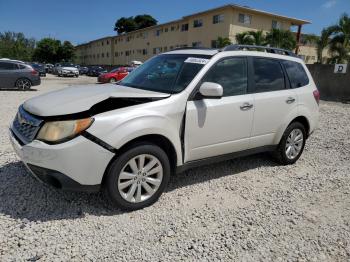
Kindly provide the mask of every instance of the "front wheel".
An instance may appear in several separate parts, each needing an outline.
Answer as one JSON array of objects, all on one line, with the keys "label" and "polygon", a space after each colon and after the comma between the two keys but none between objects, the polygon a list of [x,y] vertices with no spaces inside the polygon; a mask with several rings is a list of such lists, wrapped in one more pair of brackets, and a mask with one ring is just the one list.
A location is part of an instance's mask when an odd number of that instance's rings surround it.
[{"label": "front wheel", "polygon": [[275,157],[279,163],[285,165],[294,164],[300,157],[304,149],[305,144],[306,140],[306,133],[304,125],[299,122],[293,122],[288,126],[283,135],[277,149],[275,153]]},{"label": "front wheel", "polygon": [[110,78],[109,83],[116,83],[116,79],[114,78]]},{"label": "front wheel", "polygon": [[157,201],[165,189],[169,180],[171,171],[169,160],[165,152],[159,147],[153,144],[138,144],[126,151],[114,161],[108,171],[104,184],[104,190],[107,196],[115,206],[119,207],[126,210],[134,210],[141,209],[150,205]]}]

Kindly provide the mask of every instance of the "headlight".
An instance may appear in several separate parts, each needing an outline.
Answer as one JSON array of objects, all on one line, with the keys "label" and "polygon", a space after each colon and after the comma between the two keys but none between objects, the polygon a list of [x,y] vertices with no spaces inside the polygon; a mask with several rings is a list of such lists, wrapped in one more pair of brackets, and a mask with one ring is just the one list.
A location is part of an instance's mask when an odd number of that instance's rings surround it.
[{"label": "headlight", "polygon": [[39,140],[56,143],[61,142],[67,139],[72,138],[76,136],[85,130],[90,127],[93,122],[94,118],[87,118],[85,119],[76,120],[60,121],[54,121],[45,123],[38,133],[37,138]]}]

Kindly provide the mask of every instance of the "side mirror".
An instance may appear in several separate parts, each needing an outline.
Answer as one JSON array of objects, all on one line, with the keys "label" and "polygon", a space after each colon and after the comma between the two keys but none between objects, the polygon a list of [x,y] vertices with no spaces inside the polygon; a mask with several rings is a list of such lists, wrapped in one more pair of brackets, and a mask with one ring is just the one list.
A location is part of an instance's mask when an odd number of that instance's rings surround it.
[{"label": "side mirror", "polygon": [[223,87],[219,84],[211,82],[205,82],[203,83],[202,83],[199,89],[199,93],[201,94],[203,98],[208,98],[217,99],[222,97],[223,93]]}]

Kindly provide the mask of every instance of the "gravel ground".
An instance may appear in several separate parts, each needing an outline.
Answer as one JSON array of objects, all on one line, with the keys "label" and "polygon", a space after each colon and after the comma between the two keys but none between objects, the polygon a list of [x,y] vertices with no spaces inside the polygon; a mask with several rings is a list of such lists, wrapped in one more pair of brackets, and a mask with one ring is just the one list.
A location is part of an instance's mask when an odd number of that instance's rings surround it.
[{"label": "gravel ground", "polygon": [[86,84],[95,82],[95,78],[61,79],[50,76],[34,92],[0,91],[0,261],[68,261],[94,260],[135,261],[143,260],[152,261],[212,261],[216,260],[275,261],[350,261],[350,105],[322,101],[320,129],[309,139],[302,158],[293,166],[278,166],[265,154],[242,158],[191,170],[173,177],[167,190],[156,204],[146,209],[130,213],[123,212],[109,208],[100,194],[71,193],[59,191],[41,184],[31,177],[12,150],[7,137],[7,126],[14,116],[18,106],[27,98],[71,84]]}]

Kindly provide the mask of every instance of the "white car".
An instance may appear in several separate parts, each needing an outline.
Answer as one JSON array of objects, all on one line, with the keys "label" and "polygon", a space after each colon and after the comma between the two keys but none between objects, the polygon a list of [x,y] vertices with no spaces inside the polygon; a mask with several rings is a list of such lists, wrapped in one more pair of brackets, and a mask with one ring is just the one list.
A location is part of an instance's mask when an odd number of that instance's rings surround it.
[{"label": "white car", "polygon": [[153,57],[135,70],[119,83],[107,85],[102,88],[98,85],[68,88],[39,96],[26,101],[20,108],[10,128],[10,136],[14,149],[35,177],[55,187],[70,190],[96,191],[102,189],[115,205],[125,209],[136,210],[154,203],[163,192],[172,174],[199,165],[265,151],[272,152],[281,164],[294,164],[302,154],[307,137],[318,127],[319,107],[319,93],[309,72],[302,60],[290,52],[267,47],[265,52],[248,50],[247,47],[232,45],[221,50],[197,49],[180,49]]},{"label": "white car", "polygon": [[64,76],[68,76],[79,77],[79,71],[77,67],[73,64],[69,63],[62,63],[60,64],[56,64],[54,70],[57,74],[57,76],[61,77]]}]

